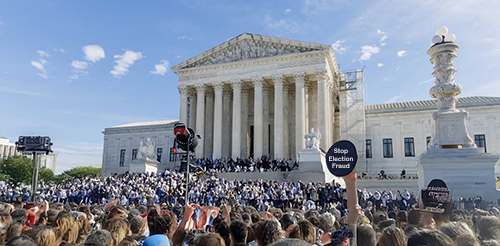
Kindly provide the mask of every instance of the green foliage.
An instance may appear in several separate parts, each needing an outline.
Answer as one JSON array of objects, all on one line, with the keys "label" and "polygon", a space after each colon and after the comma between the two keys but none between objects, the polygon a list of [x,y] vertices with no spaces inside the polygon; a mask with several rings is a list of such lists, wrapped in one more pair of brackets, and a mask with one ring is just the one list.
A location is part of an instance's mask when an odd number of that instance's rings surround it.
[{"label": "green foliage", "polygon": [[[8,182],[12,182],[16,184],[22,183],[26,184],[30,184],[32,179],[33,165],[33,160],[25,156],[13,156],[1,161],[0,162],[0,179]],[[77,167],[66,171],[59,175],[54,175],[53,171],[47,168],[43,167],[39,169],[39,181],[52,182],[60,183],[74,178],[91,177],[99,176],[102,168],[88,166],[86,167]]]},{"label": "green foliage", "polygon": [[38,179],[41,181],[49,182],[52,181],[56,181],[56,177],[51,169],[47,169],[49,168],[42,167],[39,171]]},{"label": "green foliage", "polygon": [[25,156],[12,156],[0,162],[0,174],[2,174],[7,181],[12,182],[16,184],[23,183],[28,184],[31,182],[33,166],[31,159]]},{"label": "green foliage", "polygon": [[90,166],[87,166],[83,167],[77,167],[66,171],[61,174],[62,177],[63,175],[67,177],[75,178],[90,177],[94,177],[99,176],[101,172],[101,168],[94,167]]}]

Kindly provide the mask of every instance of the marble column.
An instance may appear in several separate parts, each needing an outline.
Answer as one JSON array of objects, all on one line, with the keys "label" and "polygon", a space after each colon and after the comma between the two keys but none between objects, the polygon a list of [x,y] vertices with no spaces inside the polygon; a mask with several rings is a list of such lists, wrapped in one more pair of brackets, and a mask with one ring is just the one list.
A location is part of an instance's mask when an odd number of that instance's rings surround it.
[{"label": "marble column", "polygon": [[189,126],[187,127],[192,128],[196,133],[197,129],[196,130],[197,123],[196,125],[197,119],[197,94],[196,90],[190,90],[188,94],[189,98],[190,107],[189,108]]},{"label": "marble column", "polygon": [[223,120],[221,121],[222,125],[222,153],[221,157],[226,158],[231,158],[232,143],[231,145],[232,139],[232,110],[232,89],[226,84],[223,88],[223,95],[222,110]]},{"label": "marble column", "polygon": [[222,113],[223,107],[222,108],[223,90],[223,83],[217,83],[215,84],[214,85],[215,96],[214,105],[214,125],[213,123],[214,128],[213,133],[213,157],[216,158],[221,158],[222,154],[222,125],[223,117]]},{"label": "marble column", "polygon": [[275,76],[272,78],[274,83],[274,159],[283,159],[284,155],[284,150],[283,152],[284,144],[284,129],[283,127],[284,123],[284,119],[283,88],[283,75],[279,76]]},{"label": "marble column", "polygon": [[232,128],[232,147],[231,154],[233,159],[235,159],[241,155],[242,131],[241,126],[242,112],[243,114],[241,103],[241,96],[242,84],[241,80],[235,80],[230,82],[233,88],[233,104],[232,123],[233,121]]},{"label": "marble column", "polygon": [[296,131],[295,139],[296,145],[296,155],[305,148],[305,142],[304,138],[305,134],[305,105],[304,107],[305,101],[305,90],[304,88],[305,74],[301,73],[302,74],[294,74],[296,91],[295,89],[296,100],[295,107],[295,113],[296,125],[295,123]]},{"label": "marble column", "polygon": [[197,104],[196,109],[197,107],[196,116],[196,134],[200,136],[201,138],[196,149],[196,157],[199,158],[203,158],[204,156],[204,138],[205,140],[204,132],[205,118],[204,120],[205,112],[205,88],[203,84],[202,85],[198,85],[196,86],[197,96]]},{"label": "marble column", "polygon": [[333,137],[333,141],[334,143],[340,140],[341,139],[340,132],[340,113],[337,111],[335,111],[334,114],[334,122]]},{"label": "marble column", "polygon": [[205,127],[204,131],[205,139],[203,140],[205,145],[204,148],[204,152],[206,157],[212,156],[213,152],[213,145],[214,115],[214,93],[212,89],[213,88],[206,88],[205,91],[206,102],[205,113]]},{"label": "marble column", "polygon": [[253,139],[254,151],[253,155],[254,159],[262,158],[263,152],[263,121],[263,86],[264,78],[253,78],[254,92],[254,135]]},{"label": "marble column", "polygon": [[180,96],[180,112],[179,119],[180,123],[188,124],[187,123],[187,104],[188,94],[188,90],[187,86],[178,86],[178,88]]},{"label": "marble column", "polygon": [[270,158],[270,121],[269,117],[270,113],[270,103],[271,99],[270,92],[271,88],[267,84],[263,84],[263,94],[262,98],[263,104],[263,115],[262,119],[263,133],[263,138],[262,155],[264,155]]},{"label": "marble column", "polygon": [[247,158],[249,154],[249,136],[248,132],[249,128],[248,126],[249,114],[249,89],[242,86],[241,93],[241,143],[240,156],[243,158]]},{"label": "marble column", "polygon": [[316,73],[317,77],[317,81],[318,87],[317,91],[318,93],[318,126],[321,136],[320,142],[320,146],[323,150],[327,151],[330,146],[328,146],[328,137],[329,131],[328,116],[327,103],[328,105],[327,97],[327,93],[328,89],[326,79],[326,75],[325,71],[321,71]]}]

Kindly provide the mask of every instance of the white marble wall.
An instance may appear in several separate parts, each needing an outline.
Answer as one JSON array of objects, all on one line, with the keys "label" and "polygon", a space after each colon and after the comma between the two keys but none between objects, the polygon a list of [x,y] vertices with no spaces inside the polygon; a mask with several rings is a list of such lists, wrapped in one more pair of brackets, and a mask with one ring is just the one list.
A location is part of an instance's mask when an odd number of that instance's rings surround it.
[{"label": "white marble wall", "polygon": [[15,143],[10,143],[8,139],[1,137],[0,138],[0,159],[4,159],[10,157],[10,156],[19,155],[19,152],[17,151]]},{"label": "white marble wall", "polygon": [[[431,115],[436,110],[410,111],[401,110],[400,112],[374,113],[367,111],[366,116],[366,139],[371,139],[372,143],[372,158],[367,158],[367,164],[368,170],[358,170],[361,172],[367,172],[371,175],[377,175],[381,169],[390,175],[398,175],[404,167],[408,174],[416,175],[416,166],[419,155],[427,149],[426,142],[426,137],[431,136],[433,122]],[[493,153],[500,154],[500,131],[497,130],[500,126],[500,105],[496,106],[476,107],[461,108],[468,111],[470,114],[466,124],[470,136],[474,139],[474,135],[479,134],[485,134],[487,153]],[[404,148],[404,138],[414,137],[415,157],[405,157]],[[391,137],[393,148],[393,158],[383,158],[383,139]]]},{"label": "white marble wall", "polygon": [[[161,163],[158,167],[158,171],[164,171],[165,169],[174,167],[174,163],[169,162],[170,149],[173,145],[174,136],[173,131],[173,127],[166,129],[153,129],[138,131],[129,131],[126,129],[123,131],[115,131],[112,133],[105,133],[104,142],[103,156],[102,175],[110,175],[114,173],[123,173],[129,171],[132,160],[132,153],[133,149],[137,149],[139,151],[141,142],[146,138],[150,138],[155,145],[155,159],[157,152],[157,148],[163,148]],[[123,168],[120,165],[120,153],[122,149],[125,149],[125,159]]]}]

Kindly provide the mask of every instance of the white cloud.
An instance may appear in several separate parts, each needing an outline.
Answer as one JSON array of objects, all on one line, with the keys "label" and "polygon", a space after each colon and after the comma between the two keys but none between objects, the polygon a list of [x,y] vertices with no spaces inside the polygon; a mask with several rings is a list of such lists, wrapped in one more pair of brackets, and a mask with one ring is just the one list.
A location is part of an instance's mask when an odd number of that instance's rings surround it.
[{"label": "white cloud", "polygon": [[428,83],[435,81],[435,78],[431,78],[431,79],[426,80],[418,83],[417,86],[421,86]]},{"label": "white cloud", "polygon": [[371,45],[366,45],[361,47],[361,51],[360,51],[357,53],[362,53],[361,58],[360,56],[359,61],[369,60],[370,59],[372,55],[379,53],[380,51],[379,47],[375,46],[376,45],[370,46]]},{"label": "white cloud", "polygon": [[379,45],[384,46],[387,44],[384,42],[383,42]]},{"label": "white cloud", "polygon": [[105,58],[105,53],[103,49],[103,48],[98,45],[88,45],[83,47],[83,52],[84,52],[86,56],[85,57],[86,60],[94,62],[94,63],[101,60],[101,59]]},{"label": "white cloud", "polygon": [[151,73],[160,75],[164,75],[168,72],[169,62],[166,60],[161,60],[161,63],[156,65],[155,66],[155,71],[150,71]]},{"label": "white cloud", "polygon": [[400,50],[402,51],[398,51],[397,54],[398,57],[402,57],[407,55],[407,51],[405,50]]},{"label": "white cloud", "polygon": [[48,52],[40,50],[37,51],[39,55],[41,58],[45,57],[49,57],[50,55],[49,56]]},{"label": "white cloud", "polygon": [[53,50],[56,52],[65,53],[65,50],[62,48],[54,48]]},{"label": "white cloud", "polygon": [[467,91],[461,96],[496,96],[496,97],[500,96],[500,79],[496,81],[489,82],[482,84],[484,85],[477,86],[473,89],[469,91]]},{"label": "white cloud", "polygon": [[[377,34],[379,35],[383,35],[379,41],[381,43],[387,39],[388,39],[388,37],[385,32],[384,32],[379,29],[377,29]],[[386,44],[384,43],[385,44],[381,46],[383,46]]]},{"label": "white cloud", "polygon": [[393,97],[392,97],[385,102],[386,103],[393,103],[397,101],[399,99],[403,97],[403,95],[398,95]]},{"label": "white cloud", "polygon": [[75,68],[76,69],[72,70],[73,74],[74,75],[70,77],[73,79],[77,79],[82,76],[88,74],[88,72],[83,70],[86,69],[88,67],[88,63],[84,61],[80,61],[74,60],[73,62],[72,60],[71,66]]},{"label": "white cloud", "polygon": [[88,63],[84,61],[80,61],[74,60],[73,62],[72,60],[71,66],[72,66],[76,69],[81,69],[79,70],[85,69],[88,65]]},{"label": "white cloud", "polygon": [[88,73],[88,72],[84,70],[80,70],[76,69],[71,71],[74,73],[72,74],[74,75],[69,78],[75,79],[75,80],[84,75],[87,75]]},{"label": "white cloud", "polygon": [[382,63],[378,63],[377,66],[379,67],[383,67],[385,65]]},{"label": "white cloud", "polygon": [[287,14],[291,12],[293,11],[289,8],[287,9],[286,8],[284,12],[286,13],[284,14]]},{"label": "white cloud", "polygon": [[38,50],[39,57],[40,57],[38,61],[31,61],[31,65],[33,66],[41,72],[36,75],[46,79],[47,78],[47,74],[45,69],[45,65],[47,62],[44,58],[49,56],[48,52],[44,51]]},{"label": "white cloud", "polygon": [[345,40],[338,40],[333,44],[332,45],[332,46],[334,50],[335,51],[340,54],[344,53],[345,52],[346,52],[348,47],[344,46],[343,47],[343,43],[345,43]]},{"label": "white cloud", "polygon": [[186,35],[181,36],[177,37],[177,39],[182,40],[188,39],[188,36]]},{"label": "white cloud", "polygon": [[136,52],[127,50],[123,55],[115,55],[114,58],[118,60],[114,61],[118,64],[114,66],[114,71],[113,69],[110,73],[116,78],[120,78],[124,75],[128,73],[128,68],[138,60],[143,58],[144,57],[140,52]]},{"label": "white cloud", "polygon": [[178,55],[177,54],[177,58],[180,58],[182,56]]},{"label": "white cloud", "polygon": [[274,33],[274,35],[285,37],[291,35],[289,34],[299,33],[301,29],[301,27],[300,23],[294,20],[288,19],[276,19],[272,18],[269,14],[264,18],[265,26],[268,28]]}]

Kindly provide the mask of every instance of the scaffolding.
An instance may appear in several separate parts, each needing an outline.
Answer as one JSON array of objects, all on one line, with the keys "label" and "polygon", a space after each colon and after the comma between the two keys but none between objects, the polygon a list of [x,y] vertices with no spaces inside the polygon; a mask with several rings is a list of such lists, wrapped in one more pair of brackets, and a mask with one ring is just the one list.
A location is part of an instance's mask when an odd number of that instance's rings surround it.
[{"label": "scaffolding", "polygon": [[366,137],[365,118],[364,95],[364,78],[362,69],[358,69],[358,70],[346,72],[340,74],[339,98],[340,130],[340,139],[352,141],[356,147],[358,153],[357,172],[368,172],[368,168],[366,160]]}]

